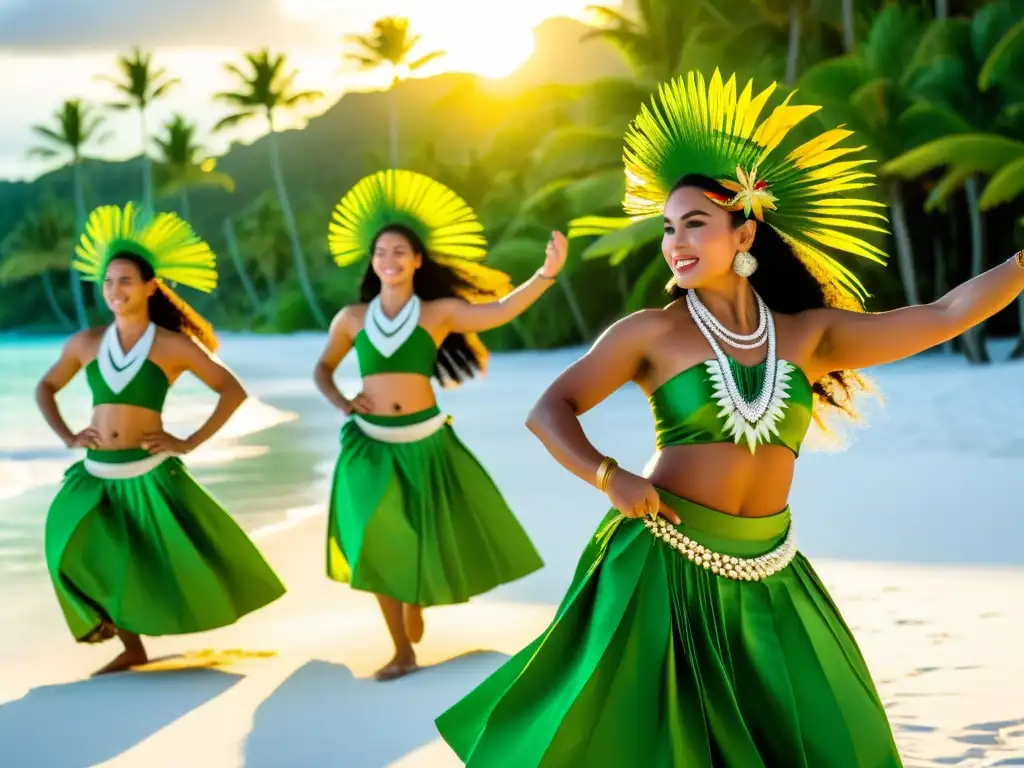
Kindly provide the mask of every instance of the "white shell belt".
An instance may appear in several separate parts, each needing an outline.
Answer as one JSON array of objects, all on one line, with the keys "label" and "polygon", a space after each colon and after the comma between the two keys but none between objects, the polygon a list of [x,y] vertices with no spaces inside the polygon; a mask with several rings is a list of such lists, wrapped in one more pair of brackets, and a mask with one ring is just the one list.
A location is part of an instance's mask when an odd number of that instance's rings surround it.
[{"label": "white shell belt", "polygon": [[787,567],[797,553],[797,549],[792,525],[791,524],[785,538],[776,548],[765,554],[752,558],[735,557],[712,551],[682,533],[663,518],[659,517],[654,519],[644,518],[644,524],[652,534],[677,550],[695,564],[721,576],[735,580],[758,581],[771,576]]}]

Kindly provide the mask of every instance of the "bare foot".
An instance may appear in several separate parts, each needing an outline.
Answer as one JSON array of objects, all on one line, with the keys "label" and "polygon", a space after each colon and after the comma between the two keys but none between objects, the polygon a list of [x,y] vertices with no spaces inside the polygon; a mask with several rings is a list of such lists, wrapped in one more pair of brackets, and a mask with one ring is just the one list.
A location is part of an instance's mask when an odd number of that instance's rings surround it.
[{"label": "bare foot", "polygon": [[144,664],[148,661],[148,657],[144,649],[140,647],[138,648],[127,649],[104,667],[94,672],[92,676],[98,676],[127,670],[132,667]]},{"label": "bare foot", "polygon": [[425,628],[422,607],[418,605],[404,604],[403,609],[403,618],[407,639],[414,644],[419,643],[422,639]]},{"label": "bare foot", "polygon": [[394,680],[412,673],[419,669],[414,655],[407,656],[401,654],[395,656],[389,663],[377,671],[374,676],[376,680],[380,682]]}]

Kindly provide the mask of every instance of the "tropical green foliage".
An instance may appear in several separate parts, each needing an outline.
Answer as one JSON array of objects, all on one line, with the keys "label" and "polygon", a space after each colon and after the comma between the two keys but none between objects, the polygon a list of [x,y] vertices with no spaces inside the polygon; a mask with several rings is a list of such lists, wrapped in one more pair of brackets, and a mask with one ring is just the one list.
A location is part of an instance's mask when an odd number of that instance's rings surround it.
[{"label": "tropical green foliage", "polygon": [[[385,93],[350,94],[300,130],[279,133],[282,113],[319,101],[321,93],[298,90],[285,57],[265,50],[245,54],[229,68],[238,86],[214,97],[231,110],[216,129],[225,131],[242,122],[263,121],[268,134],[249,145],[236,144],[220,159],[209,156],[188,116],[177,115],[152,142],[156,206],[182,211],[218,252],[221,278],[215,299],[194,298],[219,327],[277,332],[323,327],[328,313],[355,297],[363,266],[335,267],[326,246],[333,204],[361,177],[391,165],[428,174],[457,191],[479,214],[490,245],[488,263],[523,281],[540,265],[549,233],[576,219],[577,235],[558,285],[514,324],[486,334],[492,348],[543,348],[588,341],[625,312],[663,303],[668,270],[660,254],[658,221],[623,222],[623,132],[660,81],[692,69],[734,71],[741,82],[753,77],[756,90],[778,81],[777,100],[797,89],[796,101],[824,107],[803,128],[810,132],[843,124],[854,130],[876,163],[879,185],[866,193],[887,204],[891,235],[872,235],[871,243],[893,253],[892,268],[855,266],[870,290],[869,309],[929,301],[1024,245],[1024,0],[907,2],[848,0],[830,3],[735,0],[731,3],[632,0],[592,9],[592,26],[570,26],[548,46],[589,52],[576,57],[538,55],[536,61],[559,61],[558,70],[529,69],[499,85],[468,75],[409,78],[442,53],[420,51],[424,43],[405,19],[382,18],[367,33],[342,36],[338,56],[361,67],[386,67],[396,84]],[[39,220],[54,216],[42,196],[72,200],[80,222],[87,207],[137,197],[138,164],[89,162],[83,155],[102,138],[102,114],[70,100],[52,125],[36,131],[50,157],[61,153],[69,165],[29,185],[0,185],[0,232],[12,231],[0,259],[20,282],[0,289],[0,324],[63,326],[69,315],[84,324],[87,308],[62,277],[61,239],[37,248]],[[174,81],[136,49],[119,61],[121,103],[142,110]],[[1021,335],[1022,320],[1015,307],[988,322],[987,333]],[[974,361],[988,359],[980,332],[955,342]],[[595,45],[615,76],[594,80]]]}]

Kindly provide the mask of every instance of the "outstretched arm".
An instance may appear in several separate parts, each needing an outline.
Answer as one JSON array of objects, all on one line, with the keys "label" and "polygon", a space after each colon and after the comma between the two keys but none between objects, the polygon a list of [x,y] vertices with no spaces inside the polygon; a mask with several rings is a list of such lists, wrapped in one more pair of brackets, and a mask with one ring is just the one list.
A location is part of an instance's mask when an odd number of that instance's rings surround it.
[{"label": "outstretched arm", "polygon": [[963,283],[933,303],[907,307],[883,313],[865,314],[834,309],[816,310],[812,316],[820,323],[819,338],[814,357],[816,366],[826,371],[875,366],[909,357],[955,337],[1005,308],[1024,290],[1024,256],[1017,254],[1007,262]]},{"label": "outstretched arm", "polygon": [[528,280],[511,292],[497,301],[473,304],[460,300],[450,300],[447,305],[448,309],[447,322],[449,332],[457,333],[477,333],[502,326],[520,315],[533,304],[552,286],[566,259],[568,244],[564,234],[554,231],[546,249],[546,256],[543,266]]}]

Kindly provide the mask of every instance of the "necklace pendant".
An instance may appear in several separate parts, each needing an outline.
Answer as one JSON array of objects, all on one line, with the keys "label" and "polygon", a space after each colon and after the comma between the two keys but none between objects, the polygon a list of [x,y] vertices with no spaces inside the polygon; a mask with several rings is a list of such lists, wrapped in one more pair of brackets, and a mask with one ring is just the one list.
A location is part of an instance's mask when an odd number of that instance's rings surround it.
[{"label": "necklace pendant", "polygon": [[[761,298],[755,293],[762,321],[758,334],[763,337],[757,344],[735,344],[735,338],[746,339],[725,329],[691,290],[687,295],[687,306],[695,323],[714,353],[714,358],[706,363],[713,390],[713,398],[720,409],[718,416],[725,419],[725,432],[733,437],[737,444],[745,440],[752,453],[757,444],[769,440],[772,434],[778,434],[777,422],[783,417],[789,395],[789,383],[792,367],[788,362],[777,360],[774,319]],[[729,358],[714,337],[723,335],[732,337],[733,341],[723,338],[726,343],[741,348],[755,348],[767,341],[764,376],[759,393],[752,401],[745,400],[733,373]]]}]

